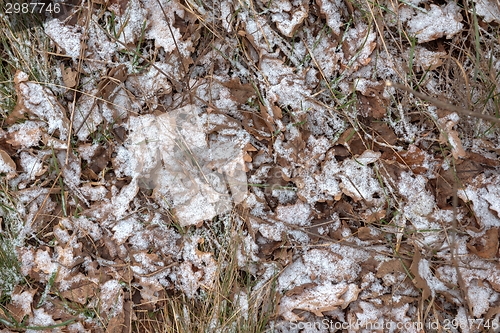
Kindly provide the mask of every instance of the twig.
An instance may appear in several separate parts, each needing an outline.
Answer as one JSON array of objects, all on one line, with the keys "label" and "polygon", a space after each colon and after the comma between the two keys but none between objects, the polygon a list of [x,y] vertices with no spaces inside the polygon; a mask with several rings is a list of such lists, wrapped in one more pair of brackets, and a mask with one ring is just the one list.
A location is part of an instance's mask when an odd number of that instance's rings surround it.
[{"label": "twig", "polygon": [[479,118],[496,123],[500,123],[500,119],[492,116],[474,112],[468,110],[460,107],[437,99],[418,92],[406,86],[396,83],[389,81],[386,81],[386,86],[392,86],[398,89],[400,89],[412,94],[419,98],[430,102],[436,106],[444,109],[456,112],[460,114]]}]

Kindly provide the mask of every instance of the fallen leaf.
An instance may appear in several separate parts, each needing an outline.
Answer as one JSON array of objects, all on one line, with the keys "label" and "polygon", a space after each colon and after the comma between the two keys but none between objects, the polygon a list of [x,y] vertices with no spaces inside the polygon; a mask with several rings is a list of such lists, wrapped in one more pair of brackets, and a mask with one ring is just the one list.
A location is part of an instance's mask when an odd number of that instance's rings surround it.
[{"label": "fallen leaf", "polygon": [[300,321],[304,319],[293,312],[293,310],[303,310],[311,312],[319,317],[323,317],[323,313],[337,309],[344,309],[352,302],[356,300],[360,291],[359,287],[355,284],[345,284],[347,283],[334,284],[329,281],[324,284],[309,288],[304,287],[304,291],[299,294],[295,294],[291,296],[283,296],[280,301],[278,313],[286,320],[293,321]]},{"label": "fallen leaf", "polygon": [[16,164],[4,150],[0,149],[0,173],[5,173],[6,175],[6,179],[8,180],[14,178],[16,174]]},{"label": "fallen leaf", "polygon": [[276,26],[281,33],[288,37],[293,37],[295,33],[299,28],[304,20],[308,17],[309,9],[309,1],[300,0],[302,1],[294,1],[292,6],[291,2],[285,2],[285,3],[281,1],[273,2],[270,10],[277,14],[272,15],[272,21],[276,22]]},{"label": "fallen leaf", "polygon": [[499,228],[492,228],[487,230],[484,235],[478,238],[472,240],[467,244],[467,248],[473,253],[477,255],[482,258],[489,259],[495,258],[497,256],[499,245]]},{"label": "fallen leaf", "polygon": [[382,119],[386,114],[386,110],[387,102],[383,95],[383,93],[386,85],[382,82],[375,82],[363,79],[357,81],[356,87],[356,91],[362,93],[358,97],[358,105],[360,109],[361,114],[365,117],[372,117],[375,119]]},{"label": "fallen leaf", "polygon": [[61,296],[66,299],[72,302],[76,302],[82,305],[86,305],[88,301],[96,296],[99,287],[95,283],[89,282],[85,283],[77,287],[72,287],[71,289],[61,292]]},{"label": "fallen leaf", "polygon": [[255,89],[252,85],[248,83],[244,84],[241,83],[240,79],[236,77],[229,81],[223,82],[221,84],[230,90],[232,99],[243,106],[248,100],[256,95]]},{"label": "fallen leaf", "polygon": [[425,13],[418,11],[416,15],[411,18],[407,23],[408,27],[408,32],[417,37],[419,44],[427,42],[446,36],[447,39],[451,38],[462,30],[463,24],[459,22],[462,21],[462,17],[460,13],[461,9],[456,3],[451,2],[444,6],[441,7],[434,4],[430,4],[430,9]]},{"label": "fallen leaf", "polygon": [[422,290],[422,300],[426,300],[432,294],[428,284],[427,283],[420,275],[419,272],[419,264],[422,257],[421,256],[420,250],[419,248],[415,246],[415,252],[413,258],[412,263],[410,267],[410,271],[413,275],[414,277],[412,281],[415,286],[416,287]]}]

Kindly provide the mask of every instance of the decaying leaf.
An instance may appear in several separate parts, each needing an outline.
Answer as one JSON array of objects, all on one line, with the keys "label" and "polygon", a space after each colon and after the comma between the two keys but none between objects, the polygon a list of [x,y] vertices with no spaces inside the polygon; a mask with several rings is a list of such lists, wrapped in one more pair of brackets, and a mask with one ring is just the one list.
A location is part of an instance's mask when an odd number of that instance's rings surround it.
[{"label": "decaying leaf", "polygon": [[69,129],[69,121],[62,106],[57,100],[52,92],[48,88],[42,87],[39,83],[28,82],[28,77],[26,73],[19,71],[15,75],[16,90],[18,103],[7,122],[11,124],[22,117],[22,115],[27,113],[31,118],[42,119],[46,124],[48,134],[52,134],[57,130],[61,139],[66,139]]},{"label": "decaying leaf", "polygon": [[273,2],[270,9],[273,13],[272,18],[271,16],[272,21],[276,22],[276,26],[282,34],[288,37],[292,37],[299,28],[302,23],[308,16],[309,5],[308,1],[303,0],[299,2],[294,1],[293,4],[289,1],[277,1]]},{"label": "decaying leaf", "polygon": [[313,313],[319,317],[323,317],[323,313],[337,309],[344,309],[352,302],[357,300],[359,292],[361,291],[356,284],[345,284],[347,283],[333,284],[327,281],[327,283],[310,288],[305,288],[304,292],[303,292],[298,295],[286,296],[282,297],[279,306],[279,314],[286,320],[294,322],[302,320],[304,319],[292,311],[296,309],[308,311]]},{"label": "decaying leaf", "polygon": [[[243,150],[248,142],[244,135],[237,141],[207,143],[206,133],[211,133],[217,129],[217,123],[224,127],[223,122],[227,117],[213,113],[205,116],[211,118],[209,123],[216,124],[213,128],[206,126],[203,119],[198,116],[198,109],[192,105],[160,116],[147,115],[140,117],[131,118],[129,128],[130,132],[126,155],[130,157],[130,166],[125,172],[137,180],[138,186],[154,189],[154,195],[160,203],[165,203],[165,198],[172,200],[176,217],[182,225],[193,225],[229,210],[232,202],[240,203],[247,193],[244,155]],[[225,184],[229,184],[231,194],[230,196]]]},{"label": "decaying leaf", "polygon": [[386,108],[387,102],[383,95],[385,84],[382,82],[374,82],[363,79],[359,79],[356,84],[356,91],[362,92],[359,96],[358,103],[360,107],[361,112],[364,117],[368,117],[369,116],[375,119],[379,119],[383,118],[386,114]]},{"label": "decaying leaf", "polygon": [[[460,22],[462,19],[460,12],[460,8],[455,2],[449,2],[446,6],[440,7],[434,4],[430,4],[430,10],[426,13],[418,12],[408,23],[408,30],[417,37],[419,43],[424,43],[446,36],[448,39],[460,32],[463,26]],[[440,22],[440,24],[436,24],[436,22]]]},{"label": "decaying leaf", "polygon": [[74,72],[69,66],[68,68],[64,68],[64,66],[61,62],[60,68],[62,73],[63,81],[66,87],[71,88],[75,87],[77,83],[76,80],[78,74],[75,70]]},{"label": "decaying leaf", "polygon": [[467,244],[467,248],[475,254],[482,258],[490,259],[496,257],[498,253],[499,243],[499,228],[492,228],[487,230],[484,235],[478,238],[473,240]]},{"label": "decaying leaf", "polygon": [[422,299],[425,300],[432,294],[430,289],[425,279],[421,277],[420,272],[419,265],[422,258],[419,250],[417,250],[414,255],[412,263],[410,267],[410,270],[413,275],[413,280],[412,282],[414,283],[416,287],[422,290]]},{"label": "decaying leaf", "polygon": [[439,119],[438,122],[442,129],[442,131],[439,138],[440,142],[450,144],[452,150],[452,154],[455,159],[461,158],[465,158],[467,155],[463,147],[457,131],[452,128],[458,123],[459,119],[458,115],[455,112],[444,117]]}]

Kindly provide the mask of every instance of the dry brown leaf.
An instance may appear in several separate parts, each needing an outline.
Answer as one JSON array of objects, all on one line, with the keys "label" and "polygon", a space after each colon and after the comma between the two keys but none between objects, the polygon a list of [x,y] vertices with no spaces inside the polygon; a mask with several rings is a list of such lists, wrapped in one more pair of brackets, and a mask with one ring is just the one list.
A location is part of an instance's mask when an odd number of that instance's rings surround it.
[{"label": "dry brown leaf", "polygon": [[402,273],[406,273],[405,269],[403,265],[409,266],[410,262],[406,260],[402,261],[398,259],[393,259],[391,260],[382,262],[377,269],[376,277],[381,278],[387,274],[396,273],[394,272]]},{"label": "dry brown leaf", "polygon": [[258,64],[260,59],[259,52],[257,52],[258,49],[255,44],[253,36],[251,34],[247,34],[245,31],[241,30],[239,32],[238,30],[238,35],[242,37],[243,50],[245,53],[246,57],[252,61],[253,63]]},{"label": "dry brown leaf", "polygon": [[33,297],[37,291],[36,289],[23,290],[23,287],[17,285],[11,295],[11,302],[8,303],[6,307],[10,316],[12,316],[16,321],[20,323],[26,315],[32,315]]},{"label": "dry brown leaf", "polygon": [[365,117],[371,116],[375,119],[382,119],[386,114],[386,108],[383,102],[379,98],[375,97],[368,97],[361,94],[358,99],[358,106],[360,110],[361,115]]},{"label": "dry brown leaf", "polygon": [[119,314],[112,317],[107,324],[106,329],[106,333],[120,333],[124,332],[125,324],[124,322],[125,316],[123,309]]},{"label": "dry brown leaf", "polygon": [[242,84],[239,78],[234,78],[229,81],[225,82],[221,84],[230,90],[232,99],[238,103],[243,105],[252,97],[256,95],[255,90],[252,85],[248,83]]},{"label": "dry brown leaf", "polygon": [[255,152],[258,150],[250,143],[248,143],[244,146],[243,151],[243,155],[244,153],[243,160],[246,162],[252,162],[252,155],[249,154],[249,152]]},{"label": "dry brown leaf", "polygon": [[482,258],[489,259],[495,258],[497,256],[499,245],[499,228],[492,228],[487,230],[484,235],[478,238],[472,240],[467,244],[467,248],[473,253],[477,255]]},{"label": "dry brown leaf", "polygon": [[387,100],[382,96],[386,85],[382,82],[375,82],[366,80],[364,81],[359,80],[363,83],[359,86],[355,86],[357,91],[361,92],[361,95],[358,95],[358,104],[360,108],[361,114],[365,117],[372,117],[375,119],[382,119],[386,114]]},{"label": "dry brown leaf", "polygon": [[61,63],[60,65],[63,81],[66,87],[71,88],[75,87],[77,83],[76,80],[78,72],[74,71],[69,67],[65,69],[63,64]]},{"label": "dry brown leaf", "polygon": [[108,101],[111,95],[119,85],[125,81],[127,77],[127,68],[123,64],[110,69],[107,75],[101,80],[97,86],[99,92],[99,96]]},{"label": "dry brown leaf", "polygon": [[436,194],[435,194],[438,206],[441,208],[447,207],[447,199],[453,195],[454,184],[457,183],[457,177],[460,182],[457,185],[459,189],[464,185],[468,184],[474,177],[483,172],[484,168],[478,163],[470,159],[456,161],[455,168],[456,172],[451,168],[445,170],[441,169],[438,178],[429,183],[434,184],[433,188],[435,188]]},{"label": "dry brown leaf", "polygon": [[419,274],[419,263],[422,257],[421,258],[420,250],[419,248],[415,246],[415,254],[414,254],[412,263],[410,267],[410,270],[414,277],[413,282],[415,286],[416,287],[422,290],[422,299],[425,300],[431,295],[431,291],[427,283]]},{"label": "dry brown leaf", "polygon": [[500,165],[500,160],[498,159],[492,159],[485,156],[484,155],[472,152],[469,152],[468,155],[469,158],[483,165],[485,165],[491,167],[496,167]]},{"label": "dry brown leaf", "polygon": [[244,121],[243,119],[243,125],[246,131],[253,135],[256,139],[260,141],[266,138],[270,138],[271,136],[269,129],[266,122],[263,117],[253,112],[243,112]]},{"label": "dry brown leaf", "polygon": [[61,296],[71,301],[72,302],[76,302],[80,304],[85,305],[87,301],[95,297],[97,293],[99,286],[91,282],[83,282],[86,283],[77,287],[73,287],[69,290],[61,292]]},{"label": "dry brown leaf", "polygon": [[0,173],[4,173],[7,174],[6,176],[6,180],[14,178],[16,174],[16,164],[4,150],[0,149]]},{"label": "dry brown leaf", "polygon": [[459,119],[455,112],[445,117],[439,119],[438,122],[440,124],[442,131],[440,134],[439,141],[444,144],[447,143],[451,146],[452,154],[454,159],[465,158],[467,154],[464,149],[460,139],[457,131],[452,128],[457,124]]},{"label": "dry brown leaf", "polygon": [[311,312],[319,317],[323,317],[323,313],[340,308],[344,309],[352,302],[356,300],[360,291],[359,287],[355,284],[347,284],[343,283],[337,284],[333,284],[330,282],[325,283],[325,284],[310,288],[305,289],[302,293],[288,297],[289,296],[284,296],[281,300],[279,307],[279,312],[286,320],[295,321],[303,320],[303,318],[293,313],[293,310],[303,310]]},{"label": "dry brown leaf", "polygon": [[6,120],[6,122],[9,126],[13,124],[19,120],[24,119],[25,114],[27,111],[25,108],[23,95],[20,89],[20,83],[28,81],[28,75],[21,71],[17,71],[14,77],[14,82],[16,91],[17,99],[17,103],[13,111],[9,115]]},{"label": "dry brown leaf", "polygon": [[368,210],[367,212],[361,214],[362,217],[366,223],[374,223],[379,221],[386,216],[386,210],[384,209],[380,209],[373,212],[372,210]]},{"label": "dry brown leaf", "polygon": [[[294,1],[293,4],[288,1],[282,6],[279,5],[284,3],[280,1],[272,3],[274,8],[271,8],[272,11],[282,12],[281,15],[272,16],[275,23],[276,21],[276,26],[281,33],[288,37],[293,37],[295,33],[299,28],[304,20],[308,17],[309,7],[308,1],[301,0],[297,5],[298,1]],[[284,11],[288,14],[283,14]],[[275,6],[273,5],[278,4]],[[286,9],[291,8],[288,10]]]},{"label": "dry brown leaf", "polygon": [[412,171],[416,174],[421,174],[425,173],[428,169],[427,167],[430,163],[425,163],[426,159],[428,160],[430,156],[425,152],[416,146],[412,144],[409,147],[408,151],[395,155],[397,161],[410,167]]}]

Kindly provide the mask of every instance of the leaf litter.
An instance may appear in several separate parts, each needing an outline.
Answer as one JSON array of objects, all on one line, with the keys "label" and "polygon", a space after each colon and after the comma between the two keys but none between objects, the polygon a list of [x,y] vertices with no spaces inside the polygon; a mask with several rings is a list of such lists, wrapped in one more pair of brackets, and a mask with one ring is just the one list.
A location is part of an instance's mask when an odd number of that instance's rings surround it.
[{"label": "leaf litter", "polygon": [[[249,295],[275,277],[279,301],[267,326],[279,332],[297,332],[296,324],[313,325],[324,320],[350,326],[349,331],[364,333],[388,323],[404,323],[406,332],[420,332],[419,326],[450,322],[469,323],[472,318],[498,324],[499,275],[500,183],[498,173],[499,135],[486,123],[424,105],[410,94],[402,97],[383,82],[402,76],[409,60],[415,66],[409,72],[426,73],[420,83],[430,92],[440,91],[438,77],[452,51],[442,47],[444,40],[456,41],[470,13],[455,3],[402,2],[397,8],[383,0],[388,12],[375,22],[362,19],[363,6],[341,1],[275,1],[255,12],[254,7],[222,0],[219,7],[189,2],[133,0],[85,8],[95,14],[98,6],[107,20],[107,31],[96,22],[49,20],[43,28],[56,50],[57,73],[62,89],[40,84],[21,70],[14,75],[17,103],[0,135],[0,171],[15,197],[17,215],[23,222],[16,232],[20,271],[34,283],[12,288],[9,304],[0,315],[3,320],[28,318],[29,326],[55,326],[71,318],[76,322],[66,326],[70,332],[131,329],[132,309],[159,310],[172,292],[198,301],[215,288],[220,268],[229,265],[218,256],[227,243],[211,244],[218,224],[231,219],[240,228],[229,237],[244,236],[236,255],[238,269],[256,280],[253,290],[234,290],[231,297],[248,320]],[[404,25],[417,43],[412,51],[397,53],[397,44],[381,41],[381,33],[388,39],[396,25]],[[492,1],[475,1],[483,31],[499,10]],[[90,320],[67,305],[91,308],[101,320]],[[471,125],[485,136],[473,139],[464,130]],[[498,61],[500,50],[493,45],[491,61]],[[63,87],[82,89],[72,98]],[[214,36],[209,45],[199,30]],[[481,332],[480,324],[463,330]],[[224,18],[217,26],[214,17]]]}]

